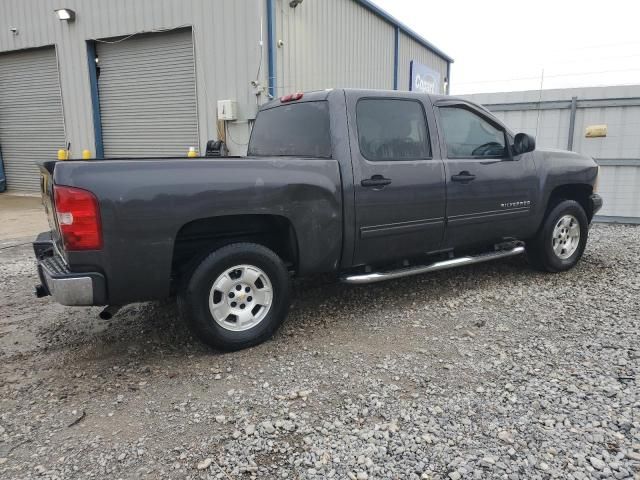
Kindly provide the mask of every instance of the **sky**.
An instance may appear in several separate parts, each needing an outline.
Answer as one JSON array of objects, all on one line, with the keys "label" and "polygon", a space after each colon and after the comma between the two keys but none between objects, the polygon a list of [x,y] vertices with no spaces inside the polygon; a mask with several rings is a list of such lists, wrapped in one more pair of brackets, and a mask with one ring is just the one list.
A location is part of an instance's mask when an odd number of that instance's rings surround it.
[{"label": "sky", "polygon": [[454,59],[451,74],[451,94],[458,94],[544,89],[595,86],[640,84],[640,0],[545,0],[525,1],[487,0],[372,0],[378,5]]}]

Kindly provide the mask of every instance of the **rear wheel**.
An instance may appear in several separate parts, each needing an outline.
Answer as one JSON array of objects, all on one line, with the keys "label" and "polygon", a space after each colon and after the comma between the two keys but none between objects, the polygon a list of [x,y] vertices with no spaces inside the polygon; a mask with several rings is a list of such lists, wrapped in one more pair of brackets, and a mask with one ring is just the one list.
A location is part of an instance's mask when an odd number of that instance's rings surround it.
[{"label": "rear wheel", "polygon": [[238,243],[223,247],[207,256],[195,269],[187,282],[178,295],[178,301],[181,313],[199,339],[214,348],[231,351],[246,348],[262,342],[271,337],[287,316],[289,305],[289,281],[287,269],[281,260],[274,252],[258,244],[246,243]]},{"label": "rear wheel", "polygon": [[526,248],[529,262],[538,269],[550,272],[557,272],[569,270],[579,261],[585,249],[588,235],[588,221],[585,211],[578,202],[571,200],[565,200],[558,203],[547,215],[541,228],[534,238],[527,242]]}]

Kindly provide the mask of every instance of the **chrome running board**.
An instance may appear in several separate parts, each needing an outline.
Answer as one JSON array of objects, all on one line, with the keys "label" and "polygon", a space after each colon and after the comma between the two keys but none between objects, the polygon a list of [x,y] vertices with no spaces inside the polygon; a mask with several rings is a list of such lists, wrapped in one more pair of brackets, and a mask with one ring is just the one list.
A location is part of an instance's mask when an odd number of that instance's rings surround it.
[{"label": "chrome running board", "polygon": [[475,256],[466,256],[443,261],[436,262],[431,264],[405,268],[390,271],[348,275],[341,277],[341,281],[348,284],[366,284],[431,272],[473,264],[514,256],[521,254],[525,251],[524,246],[517,246],[507,250],[500,250],[493,252],[485,253]]}]

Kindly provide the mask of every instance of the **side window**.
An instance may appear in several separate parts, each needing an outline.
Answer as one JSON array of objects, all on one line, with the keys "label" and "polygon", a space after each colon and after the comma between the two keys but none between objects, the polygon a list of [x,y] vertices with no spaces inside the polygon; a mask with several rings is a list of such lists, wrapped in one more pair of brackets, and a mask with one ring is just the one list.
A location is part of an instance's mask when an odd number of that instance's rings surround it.
[{"label": "side window", "polygon": [[369,161],[393,161],[427,159],[431,157],[431,150],[424,111],[421,103],[413,100],[389,99],[362,99],[357,104],[356,110],[358,137],[361,154]]},{"label": "side window", "polygon": [[454,107],[441,107],[439,109],[447,150],[448,158],[482,158],[486,157],[499,158],[506,156],[505,134],[503,130],[497,128],[477,114],[464,108]]}]

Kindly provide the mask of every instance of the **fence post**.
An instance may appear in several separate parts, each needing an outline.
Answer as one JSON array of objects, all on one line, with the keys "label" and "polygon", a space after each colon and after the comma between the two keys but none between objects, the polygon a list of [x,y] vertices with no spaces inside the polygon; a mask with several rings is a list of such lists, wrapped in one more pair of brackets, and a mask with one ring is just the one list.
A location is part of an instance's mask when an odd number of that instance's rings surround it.
[{"label": "fence post", "polygon": [[567,150],[572,151],[573,149],[574,132],[575,128],[575,122],[577,110],[577,97],[573,96],[571,100],[570,112],[569,127],[567,147]]}]

